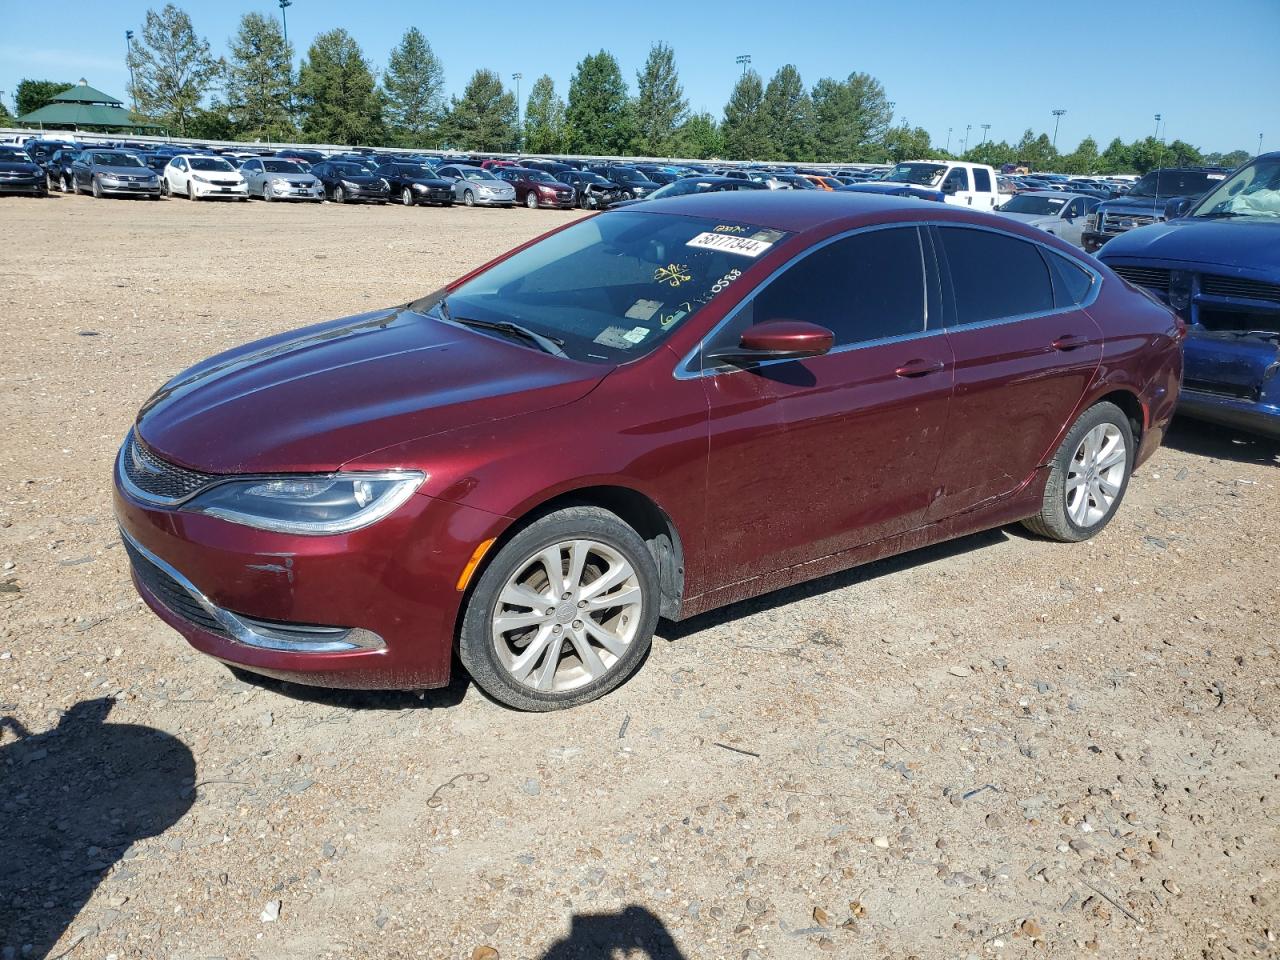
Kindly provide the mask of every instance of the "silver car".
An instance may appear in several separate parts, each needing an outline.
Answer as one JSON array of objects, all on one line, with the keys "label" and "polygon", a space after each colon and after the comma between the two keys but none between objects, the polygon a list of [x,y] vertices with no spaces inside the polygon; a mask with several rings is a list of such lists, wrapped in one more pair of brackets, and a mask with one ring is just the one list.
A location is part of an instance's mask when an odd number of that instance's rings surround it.
[{"label": "silver car", "polygon": [[483,205],[513,207],[517,198],[514,185],[498,178],[489,171],[478,167],[466,165],[446,165],[437,169],[436,174],[439,178],[452,181],[455,198],[467,206]]},{"label": "silver car", "polygon": [[158,199],[161,193],[161,181],[155,172],[145,165],[139,157],[128,151],[100,149],[85,149],[75,156],[70,168],[73,192],[89,191],[96,199],[110,195],[123,196],[146,196],[152,199]]},{"label": "silver car", "polygon": [[1063,191],[1023,191],[994,210],[996,214],[1023,222],[1056,235],[1077,246],[1082,246],[1082,236],[1087,216],[1100,202],[1097,198]]},{"label": "silver car", "polygon": [[288,159],[254,157],[246,159],[239,169],[246,182],[249,196],[269,201],[278,200],[297,200],[319,202],[324,201],[324,187],[317,178],[305,170],[300,163]]}]

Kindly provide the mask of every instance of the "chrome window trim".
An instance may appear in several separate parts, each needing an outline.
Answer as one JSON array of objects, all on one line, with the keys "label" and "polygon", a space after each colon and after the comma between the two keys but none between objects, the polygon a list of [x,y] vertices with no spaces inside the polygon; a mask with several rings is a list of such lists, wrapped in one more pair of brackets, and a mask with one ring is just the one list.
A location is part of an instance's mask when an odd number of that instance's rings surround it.
[{"label": "chrome window trim", "polygon": [[944,327],[930,328],[929,303],[929,276],[924,249],[925,239],[920,233],[920,228],[929,225],[924,222],[895,222],[858,227],[830,237],[796,254],[773,271],[752,290],[702,338],[680,361],[673,370],[673,379],[684,380],[746,372],[781,363],[795,362],[795,358],[782,358],[757,362],[748,367],[732,367],[723,365],[710,369],[695,369],[690,366],[699,358],[706,343],[737,317],[765,289],[779,276],[800,261],[834,243],[857,235],[892,229],[915,229],[921,262],[922,290],[924,311],[922,331],[846,344],[833,348],[820,356],[830,356],[858,349],[890,343],[910,341],[944,333]]},{"label": "chrome window trim", "polygon": [[[228,632],[235,641],[245,646],[274,651],[302,653],[333,653],[364,649],[370,652],[385,652],[385,643],[380,636],[360,628],[344,628],[300,626],[286,629],[316,636],[316,640],[290,640],[285,631],[264,622],[238,616],[213,603],[206,595],[178,570],[143,546],[121,527],[120,535],[133,549],[177,583]],[[169,608],[157,597],[162,606]]]}]

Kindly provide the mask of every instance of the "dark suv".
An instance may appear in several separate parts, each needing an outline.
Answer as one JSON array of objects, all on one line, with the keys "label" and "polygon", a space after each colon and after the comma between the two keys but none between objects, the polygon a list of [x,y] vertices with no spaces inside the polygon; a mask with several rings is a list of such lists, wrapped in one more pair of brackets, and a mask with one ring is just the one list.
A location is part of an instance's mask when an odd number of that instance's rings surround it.
[{"label": "dark suv", "polygon": [[1190,167],[1160,169],[1147,172],[1125,195],[1100,203],[1081,236],[1085,252],[1095,253],[1109,240],[1131,229],[1163,221],[1165,217],[1165,207],[1172,200],[1183,198],[1194,200],[1204,195],[1224,180],[1229,171],[1222,168]]}]

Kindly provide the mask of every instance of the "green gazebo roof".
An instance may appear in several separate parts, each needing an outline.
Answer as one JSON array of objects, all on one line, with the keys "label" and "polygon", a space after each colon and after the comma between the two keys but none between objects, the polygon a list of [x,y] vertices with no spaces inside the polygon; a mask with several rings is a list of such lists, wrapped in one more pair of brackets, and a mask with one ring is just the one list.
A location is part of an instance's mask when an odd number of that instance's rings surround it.
[{"label": "green gazebo roof", "polygon": [[86,81],[82,80],[78,84],[63,91],[54,97],[51,103],[18,118],[18,122],[57,126],[84,127],[155,127],[155,124],[135,121],[120,100],[88,85]]}]

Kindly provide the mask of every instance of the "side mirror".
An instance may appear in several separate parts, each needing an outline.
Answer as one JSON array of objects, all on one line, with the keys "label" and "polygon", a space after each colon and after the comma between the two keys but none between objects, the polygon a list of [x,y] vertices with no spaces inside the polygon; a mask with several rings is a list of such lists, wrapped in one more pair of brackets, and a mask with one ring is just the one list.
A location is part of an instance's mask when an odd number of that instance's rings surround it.
[{"label": "side mirror", "polygon": [[799,359],[828,353],[833,344],[834,336],[832,330],[807,322],[783,320],[771,320],[750,326],[742,335],[738,346],[710,350],[705,357],[709,360],[731,363],[748,363],[774,359]]},{"label": "side mirror", "polygon": [[942,187],[942,192],[948,195],[952,195],[956,193],[958,189],[958,183],[953,180],[947,180]]},{"label": "side mirror", "polygon": [[1194,199],[1187,197],[1179,197],[1171,199],[1167,202],[1164,210],[1164,219],[1169,220],[1177,219],[1186,215],[1194,204]]}]

